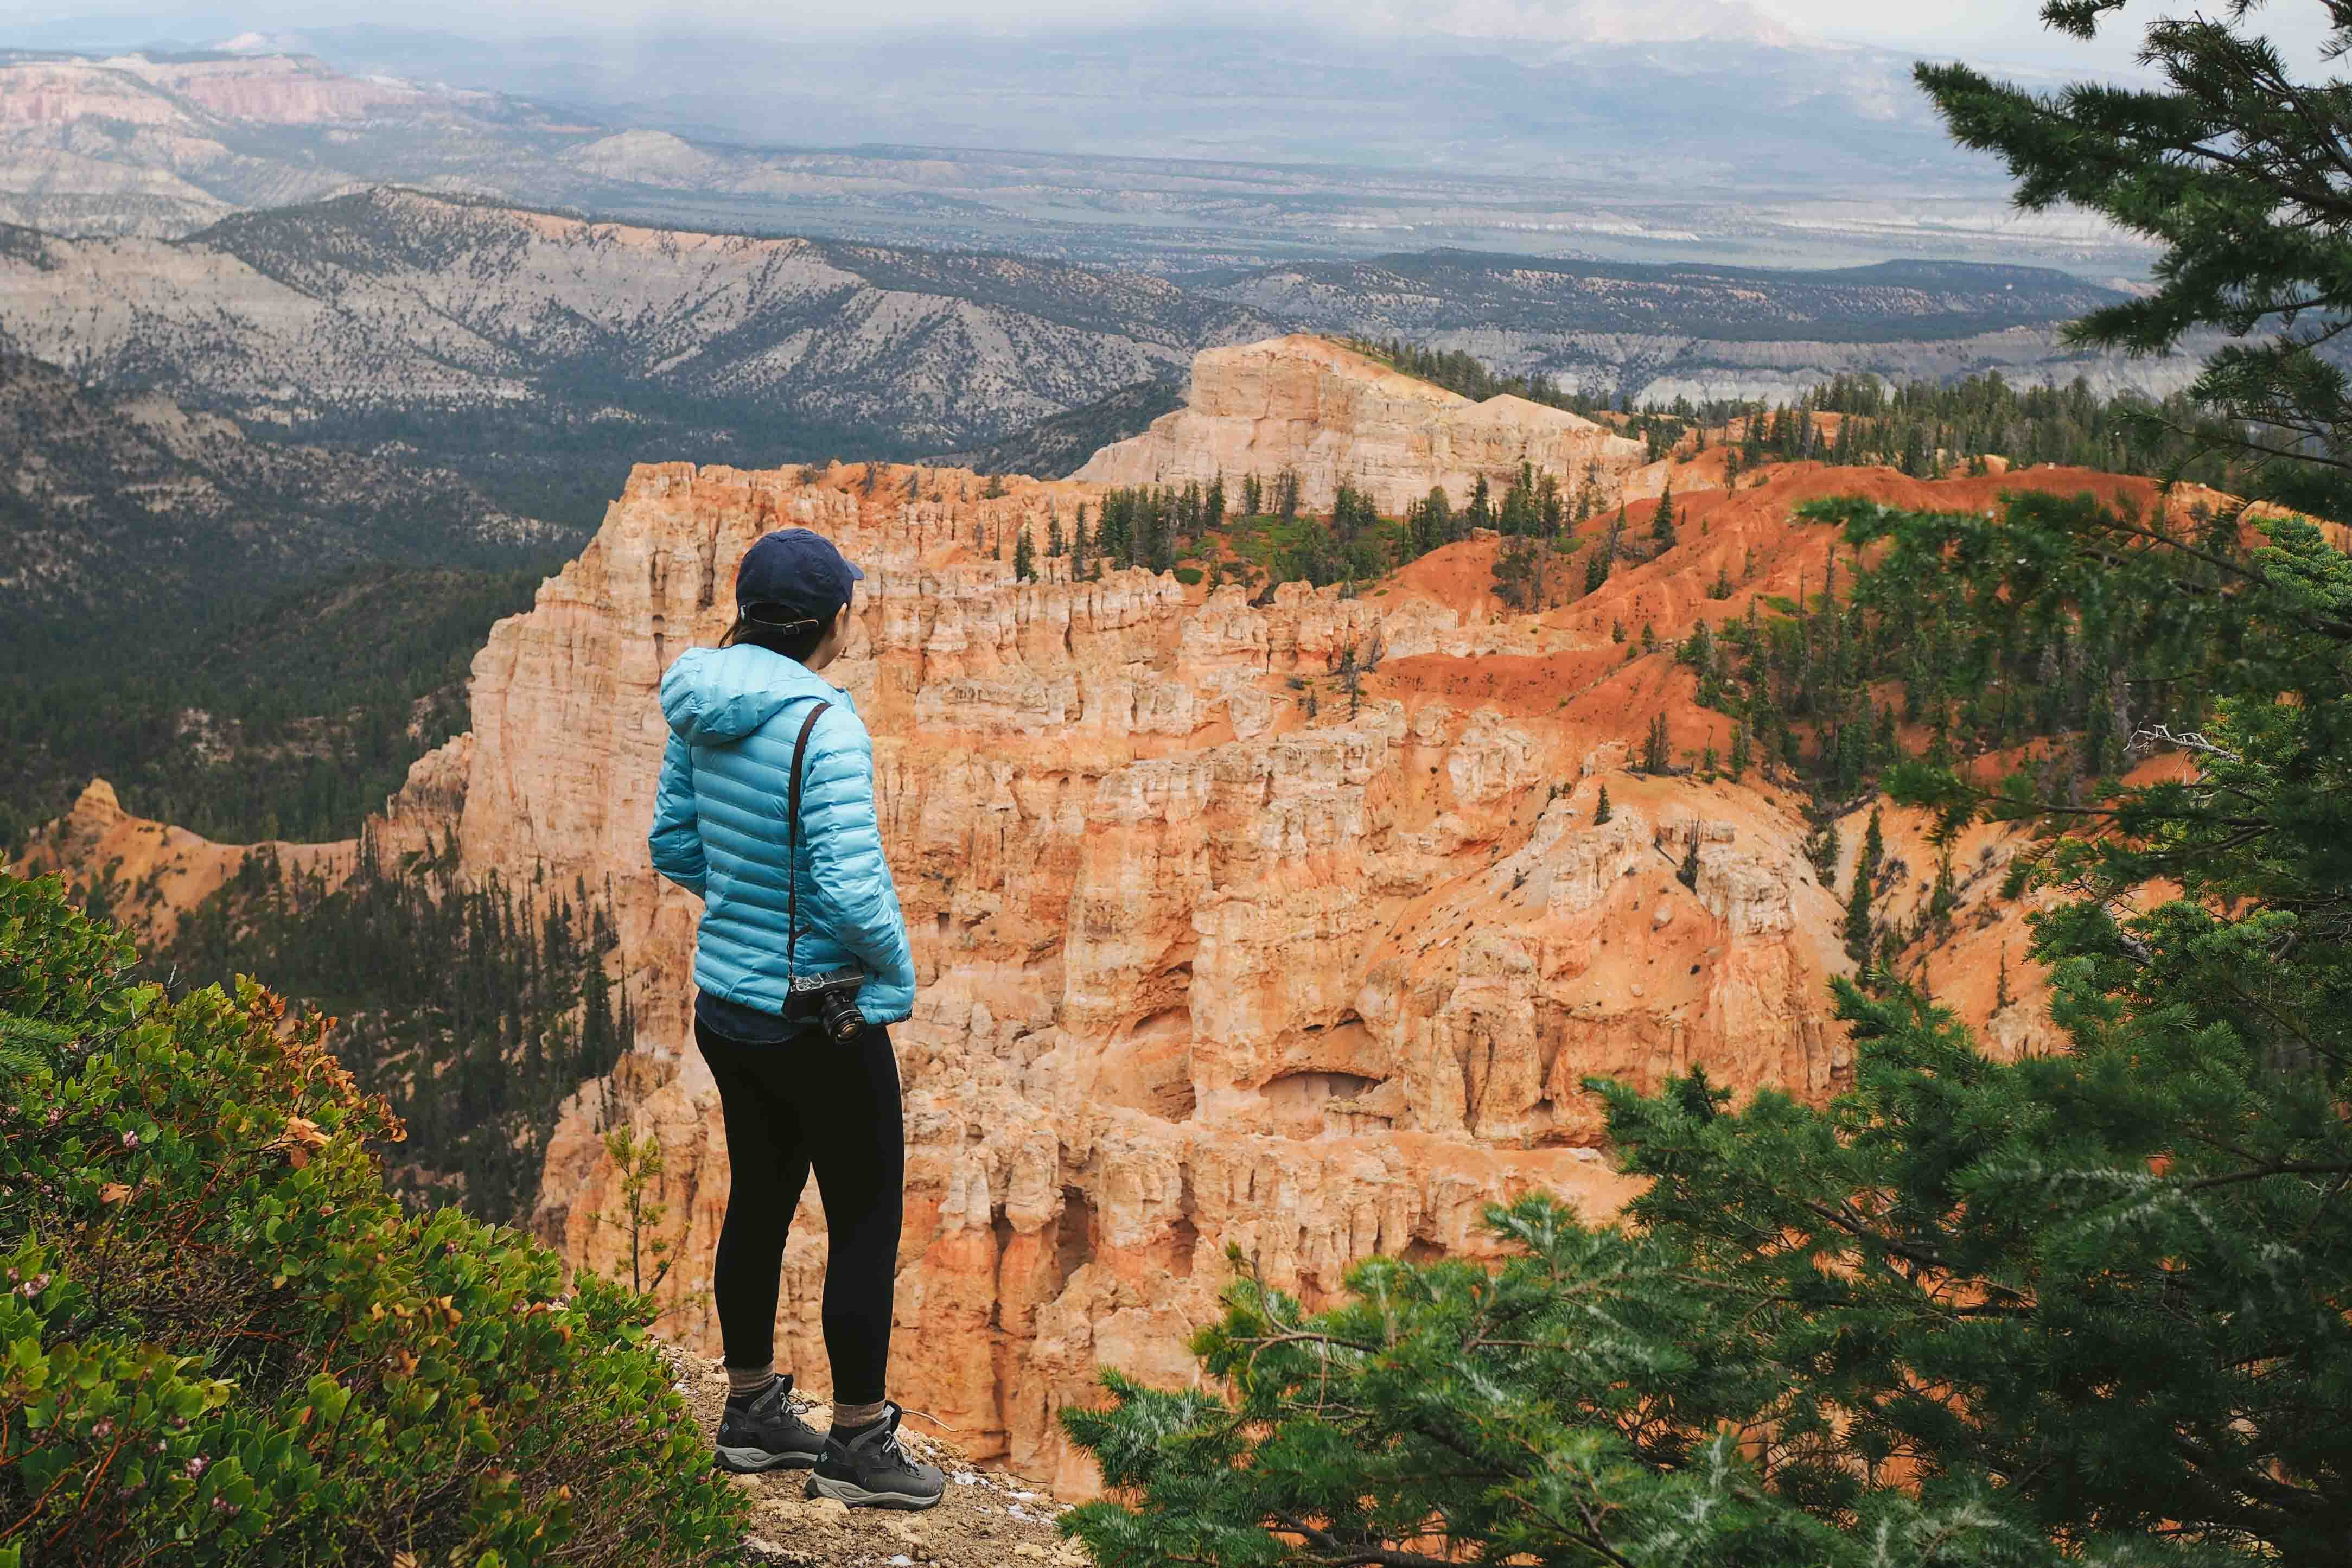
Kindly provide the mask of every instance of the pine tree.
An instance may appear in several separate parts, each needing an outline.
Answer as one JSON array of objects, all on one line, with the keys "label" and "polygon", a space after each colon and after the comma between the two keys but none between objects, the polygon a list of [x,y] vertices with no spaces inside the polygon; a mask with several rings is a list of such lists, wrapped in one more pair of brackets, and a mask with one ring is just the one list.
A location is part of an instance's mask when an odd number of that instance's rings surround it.
[{"label": "pine tree", "polygon": [[1599,788],[1597,802],[1592,821],[1594,826],[1605,825],[1612,819],[1612,811],[1605,782]]},{"label": "pine tree", "polygon": [[1497,552],[1490,570],[1496,596],[1507,607],[1519,610],[1541,607],[1543,595],[1542,554],[1546,553],[1526,536],[1511,537]]},{"label": "pine tree", "polygon": [[1024,524],[1017,537],[1013,559],[1014,579],[1019,582],[1030,582],[1035,579],[1035,554],[1029,528]]},{"label": "pine tree", "polygon": [[1932,890],[1929,915],[1931,920],[1940,923],[1947,922],[1957,903],[1957,893],[1949,847],[1948,843],[1940,847],[1937,875]]},{"label": "pine tree", "polygon": [[[2168,353],[2188,334],[2212,327],[2252,335],[2210,358],[2188,395],[2201,410],[2198,438],[2258,459],[2308,449],[2305,434],[2326,432],[2331,448],[2352,426],[2352,385],[2316,357],[2352,300],[2352,214],[2338,181],[2352,111],[2336,79],[2301,81],[2251,25],[2267,12],[2233,5],[2148,27],[2145,46],[2150,89],[2126,96],[2087,84],[2042,97],[1961,64],[1916,67],[1915,76],[1961,144],[1999,154],[2019,181],[2017,201],[2031,210],[2063,205],[2096,214],[2163,248],[2154,291],[2092,311],[2073,331],[2082,345],[2141,353]],[[2260,483],[2306,491],[2299,504],[2344,507],[2337,474],[2305,465],[2262,463]],[[2105,0],[2053,0],[2043,15],[2053,27],[2089,39],[2122,7]],[[2352,18],[2330,9],[2330,39],[2344,39]]]},{"label": "pine tree", "polygon": [[1453,540],[1454,533],[1449,499],[1443,487],[1433,487],[1424,500],[1414,508],[1408,518],[1409,549],[1413,557],[1428,552]]},{"label": "pine tree", "polygon": [[1652,536],[1662,551],[1672,548],[1676,542],[1675,515],[1674,510],[1671,481],[1669,479],[1664,489],[1654,516]]},{"label": "pine tree", "polygon": [[1677,880],[1687,889],[1695,889],[1700,868],[1698,826],[1695,821],[1691,826],[1685,850],[1676,871]]},{"label": "pine tree", "polygon": [[1739,781],[1750,763],[1750,747],[1748,724],[1743,720],[1735,725],[1728,760],[1729,777],[1735,782]]},{"label": "pine tree", "polygon": [[1653,774],[1665,774],[1672,765],[1672,749],[1670,733],[1665,715],[1662,711],[1653,717],[1644,738],[1642,758],[1642,771]]},{"label": "pine tree", "polygon": [[1617,513],[1607,531],[1600,548],[1588,557],[1583,589],[1588,595],[1598,590],[1604,583],[1613,568],[1625,522],[1625,506],[1622,500]]},{"label": "pine tree", "polygon": [[1867,855],[1858,862],[1848,899],[1842,929],[1845,952],[1861,970],[1866,971],[1871,963],[1875,943],[1874,928],[1872,912],[1873,881],[1867,871]]},{"label": "pine tree", "polygon": [[1834,820],[1824,821],[1809,837],[1805,846],[1807,858],[1824,889],[1832,888],[1842,854],[1842,840]]}]

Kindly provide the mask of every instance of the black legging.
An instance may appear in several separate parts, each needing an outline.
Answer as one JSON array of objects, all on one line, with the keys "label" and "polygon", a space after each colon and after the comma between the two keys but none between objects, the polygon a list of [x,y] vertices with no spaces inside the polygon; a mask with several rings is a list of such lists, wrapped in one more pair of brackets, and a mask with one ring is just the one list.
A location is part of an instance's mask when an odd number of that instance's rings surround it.
[{"label": "black legging", "polygon": [[904,1144],[899,1079],[887,1028],[869,1025],[851,1047],[814,1035],[779,1044],[751,1044],[730,1038],[698,1022],[695,1037],[719,1089],[731,1174],[727,1209],[717,1248],[713,1282],[726,1363],[750,1369],[772,1362],[782,1261],[792,1218],[813,1168],[818,1183],[829,1239],[822,1317],[835,1402],[870,1405],[885,1398],[898,1247],[903,1215]]}]

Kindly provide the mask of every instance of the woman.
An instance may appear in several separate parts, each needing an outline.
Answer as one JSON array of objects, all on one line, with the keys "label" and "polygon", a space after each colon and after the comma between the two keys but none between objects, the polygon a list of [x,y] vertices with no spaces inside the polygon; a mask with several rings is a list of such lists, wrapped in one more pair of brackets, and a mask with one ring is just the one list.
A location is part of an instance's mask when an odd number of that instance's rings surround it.
[{"label": "woman", "polygon": [[[818,677],[848,641],[853,584],[864,575],[819,534],[795,528],[765,534],[746,554],[737,574],[738,618],[719,647],[685,652],[663,677],[660,701],[670,728],[649,844],[656,868],[704,900],[696,956],[696,1039],[719,1090],[732,1178],[712,1277],[730,1384],[715,1460],[730,1471],[813,1468],[806,1493],[864,1507],[929,1509],[944,1490],[941,1471],[911,1459],[896,1439],[901,1410],[885,1393],[905,1172],[900,1086],[887,1026],[909,1016],[915,983],[907,932],[878,835],[870,740],[847,695]],[[822,1436],[799,1419],[791,1379],[772,1365],[781,1263],[792,1216],[813,1170],[831,1239],[822,1314],[834,1391],[832,1430]],[[822,1028],[792,979],[862,972],[845,1043]],[[801,755],[796,847],[792,807],[795,753]]]}]

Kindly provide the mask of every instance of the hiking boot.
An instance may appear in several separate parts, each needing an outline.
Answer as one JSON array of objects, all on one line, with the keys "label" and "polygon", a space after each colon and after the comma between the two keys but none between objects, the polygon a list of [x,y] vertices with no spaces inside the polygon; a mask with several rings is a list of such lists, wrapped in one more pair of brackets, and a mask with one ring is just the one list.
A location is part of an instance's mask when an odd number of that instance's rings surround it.
[{"label": "hiking boot", "polygon": [[946,1479],[939,1468],[915,1460],[901,1445],[897,1432],[903,1411],[893,1402],[879,1421],[845,1437],[837,1432],[828,1436],[804,1492],[809,1499],[832,1498],[850,1507],[916,1510],[929,1509],[940,1501]]},{"label": "hiking boot", "polygon": [[806,1469],[815,1465],[825,1448],[825,1436],[801,1420],[791,1394],[791,1378],[779,1376],[758,1397],[740,1406],[730,1399],[722,1415],[716,1440],[715,1463],[719,1468],[736,1473],[753,1473],[782,1468]]}]

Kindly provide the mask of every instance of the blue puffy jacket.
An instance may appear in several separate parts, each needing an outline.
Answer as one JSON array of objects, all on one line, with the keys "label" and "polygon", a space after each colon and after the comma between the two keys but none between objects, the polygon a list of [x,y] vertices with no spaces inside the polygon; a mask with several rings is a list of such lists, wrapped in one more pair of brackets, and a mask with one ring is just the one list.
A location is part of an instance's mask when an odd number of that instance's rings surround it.
[{"label": "blue puffy jacket", "polygon": [[858,996],[860,1011],[872,1025],[902,1021],[911,1013],[915,978],[903,916],[881,846],[874,794],[872,742],[847,695],[790,658],[758,647],[688,650],[664,674],[659,699],[670,727],[649,843],[653,865],[662,875],[704,900],[694,975],[699,987],[731,1003],[780,1014],[787,995],[788,801],[793,746],[812,700],[831,703],[810,734],[803,774],[797,970],[807,975],[861,963],[870,975]]}]

